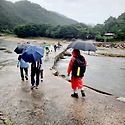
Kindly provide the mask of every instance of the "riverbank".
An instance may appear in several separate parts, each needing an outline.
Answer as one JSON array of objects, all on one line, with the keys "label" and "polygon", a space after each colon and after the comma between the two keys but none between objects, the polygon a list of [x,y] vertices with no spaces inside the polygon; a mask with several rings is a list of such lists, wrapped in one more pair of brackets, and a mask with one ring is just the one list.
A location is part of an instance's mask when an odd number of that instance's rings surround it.
[{"label": "riverbank", "polygon": [[[15,37],[7,36],[6,37],[0,36],[0,39],[4,40],[9,41],[20,43],[25,43],[30,42],[28,43],[32,42],[30,43],[36,43],[40,44],[44,43],[52,45],[53,45],[59,40],[49,39],[27,39]],[[88,40],[88,42],[90,42],[94,44],[97,48],[102,49],[120,49],[125,50],[125,43],[115,42],[96,42],[93,40]],[[67,45],[71,43],[71,41],[63,41],[63,44],[67,44]]]},{"label": "riverbank", "polygon": [[[19,69],[16,68],[16,57],[14,52],[9,55],[14,58],[11,63],[9,63],[3,67],[0,71],[0,98],[0,123],[4,125],[10,122],[11,124],[16,125],[51,125],[88,125],[105,125],[109,124],[118,125],[125,125],[125,103],[120,101],[113,97],[98,93],[90,89],[85,87],[86,98],[82,98],[79,91],[79,98],[77,99],[72,98],[71,95],[72,91],[71,86],[68,82],[61,78],[53,75],[50,69],[54,61],[54,59],[59,53],[64,50],[60,49],[56,51],[58,52],[53,52],[46,57],[44,65],[44,77],[43,82],[41,82],[38,89],[31,90],[30,78],[29,76],[29,81],[21,81],[20,78]],[[6,60],[8,60],[8,56],[6,56]],[[1,55],[1,59],[2,57],[5,55]]]},{"label": "riverbank", "polygon": [[111,48],[124,49],[125,51],[125,42],[95,42],[97,43],[93,43],[98,47]]},{"label": "riverbank", "polygon": [[39,39],[41,40],[33,39],[27,39],[15,37],[9,37],[11,36],[4,37],[0,36],[0,39],[12,42],[23,43],[28,43],[26,42],[31,43],[38,43],[39,44],[45,42],[47,44],[55,44],[56,41],[52,39]]}]

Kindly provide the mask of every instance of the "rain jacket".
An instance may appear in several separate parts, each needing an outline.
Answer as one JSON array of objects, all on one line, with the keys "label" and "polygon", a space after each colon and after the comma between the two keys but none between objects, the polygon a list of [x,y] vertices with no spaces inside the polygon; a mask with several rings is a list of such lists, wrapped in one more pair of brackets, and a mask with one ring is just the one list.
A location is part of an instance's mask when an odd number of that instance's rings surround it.
[{"label": "rain jacket", "polygon": [[[71,78],[72,89],[76,89],[76,88],[80,89],[84,87],[83,86],[82,77],[76,77],[72,75]],[[73,65],[75,61],[75,57],[73,56],[79,57],[80,57],[80,51],[77,55],[76,53],[73,49],[72,53],[73,57],[71,58],[68,68],[67,72],[69,75],[72,70]],[[86,59],[85,61],[86,66],[87,64]],[[83,58],[85,59],[84,56]]]},{"label": "rain jacket", "polygon": [[18,64],[17,62],[18,66],[20,62],[20,68],[28,68],[29,66],[29,64],[22,59],[20,54],[18,58]]}]

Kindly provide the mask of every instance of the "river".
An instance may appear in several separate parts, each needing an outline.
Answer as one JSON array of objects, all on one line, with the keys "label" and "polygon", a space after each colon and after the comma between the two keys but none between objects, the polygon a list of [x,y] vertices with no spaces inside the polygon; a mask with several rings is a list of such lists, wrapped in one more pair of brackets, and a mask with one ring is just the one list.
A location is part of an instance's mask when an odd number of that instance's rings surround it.
[{"label": "river", "polygon": [[0,68],[1,70],[4,66],[8,65],[15,64],[17,63],[17,54],[14,53],[14,50],[17,45],[17,43],[16,42],[12,42],[6,41],[0,39],[0,48],[5,48],[5,49],[10,51],[11,52],[13,53],[7,53],[3,51],[5,50],[0,50]]},{"label": "river", "polygon": [[[84,57],[86,58],[87,62],[87,69],[84,77],[83,78],[83,84],[94,88],[102,91],[107,92],[111,94],[113,94],[117,96],[125,98],[125,58],[118,57],[114,57],[98,56],[93,56],[89,55],[84,52],[81,52]],[[67,74],[66,70],[67,71],[68,64],[71,58],[72,57],[65,57],[65,59],[61,59],[57,64],[56,69],[59,71],[60,75],[65,75]],[[125,56],[125,50],[115,49],[100,49],[96,51],[98,52],[96,53],[107,53],[120,54],[124,54]],[[72,49],[71,49],[67,51],[70,51],[71,53]]]}]

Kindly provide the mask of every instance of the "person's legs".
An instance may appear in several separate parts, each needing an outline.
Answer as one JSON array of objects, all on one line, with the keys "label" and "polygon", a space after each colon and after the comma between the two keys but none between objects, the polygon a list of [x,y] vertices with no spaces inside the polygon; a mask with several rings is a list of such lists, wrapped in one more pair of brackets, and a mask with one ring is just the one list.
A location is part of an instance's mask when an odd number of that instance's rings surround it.
[{"label": "person's legs", "polygon": [[40,70],[41,78],[41,83],[43,80],[43,70],[44,69]]},{"label": "person's legs", "polygon": [[56,47],[54,47],[55,53],[56,51]]},{"label": "person's legs", "polygon": [[24,68],[25,72],[25,77],[27,81],[28,79],[28,68]]},{"label": "person's legs", "polygon": [[77,82],[75,77],[73,75],[71,78],[71,82],[72,88],[74,92],[75,93],[71,94],[71,98],[72,97],[78,98],[77,87]]},{"label": "person's legs", "polygon": [[81,91],[82,97],[85,97],[84,87],[83,89],[82,87]]},{"label": "person's legs", "polygon": [[78,93],[77,90],[77,88],[76,88],[72,90],[75,92],[73,93]]},{"label": "person's legs", "polygon": [[36,88],[37,88],[39,84],[39,81],[40,77],[39,79],[40,72],[39,68],[36,72]]},{"label": "person's legs", "polygon": [[73,97],[78,98],[78,95],[77,88],[73,89],[74,93],[70,95]]},{"label": "person's legs", "polygon": [[78,87],[78,89],[82,90],[81,91],[82,97],[85,97],[85,95],[83,83],[82,78],[79,78]]},{"label": "person's legs", "polygon": [[73,97],[78,98],[78,94],[77,89],[81,89],[81,93],[83,98],[85,95],[83,86],[82,77],[76,77],[72,76],[71,78],[71,82],[72,88],[74,92],[75,93],[70,95]]},{"label": "person's legs", "polygon": [[22,80],[24,81],[24,79],[23,68],[20,67],[20,72]]},{"label": "person's legs", "polygon": [[32,90],[35,86],[34,87],[35,82],[35,78],[34,80],[35,75],[35,71],[31,71],[31,82],[32,86],[31,88]]}]

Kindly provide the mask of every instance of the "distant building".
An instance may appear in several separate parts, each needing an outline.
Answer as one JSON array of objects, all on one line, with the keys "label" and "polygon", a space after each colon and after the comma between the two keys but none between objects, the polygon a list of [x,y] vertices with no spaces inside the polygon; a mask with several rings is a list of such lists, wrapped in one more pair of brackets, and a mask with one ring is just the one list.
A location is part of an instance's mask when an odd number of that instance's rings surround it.
[{"label": "distant building", "polygon": [[105,43],[107,41],[108,37],[112,37],[116,35],[113,33],[105,33],[104,36],[105,34],[104,41]]},{"label": "distant building", "polygon": [[116,35],[113,33],[105,33],[105,36],[110,37]]}]

